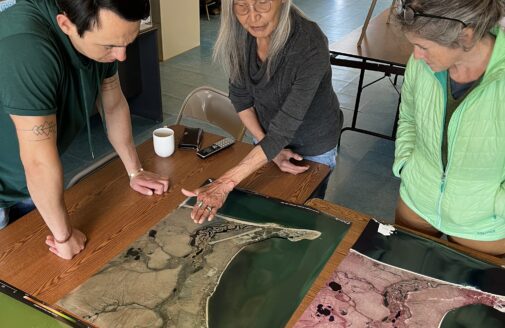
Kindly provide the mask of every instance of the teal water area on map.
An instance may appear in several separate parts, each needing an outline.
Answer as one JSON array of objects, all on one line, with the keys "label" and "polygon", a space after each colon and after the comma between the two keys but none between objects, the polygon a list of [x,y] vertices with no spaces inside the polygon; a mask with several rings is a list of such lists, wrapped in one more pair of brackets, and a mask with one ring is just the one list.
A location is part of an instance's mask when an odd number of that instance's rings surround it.
[{"label": "teal water area on map", "polygon": [[[246,246],[232,261],[222,276],[220,282],[208,303],[208,327],[283,327],[287,322],[349,228],[350,224],[337,220],[333,217],[309,208],[288,204],[272,199],[238,190],[234,190],[229,196],[224,206],[219,210],[219,214],[254,223],[274,223],[284,227],[319,231],[321,236],[313,240],[292,241],[281,238],[272,238]],[[189,204],[195,204],[193,199]]]},{"label": "teal water area on map", "polygon": [[491,307],[481,304],[472,304],[470,305],[464,306],[451,311],[445,316],[441,323],[440,328],[473,328],[477,327],[494,328],[505,328],[505,313]]},{"label": "teal water area on map", "polygon": [[423,275],[460,285],[473,287],[485,292],[505,296],[505,269],[496,265],[485,262],[467,255],[435,241],[398,229],[388,237],[377,232],[379,223],[374,221],[370,221],[352,248],[362,254],[378,261]]}]

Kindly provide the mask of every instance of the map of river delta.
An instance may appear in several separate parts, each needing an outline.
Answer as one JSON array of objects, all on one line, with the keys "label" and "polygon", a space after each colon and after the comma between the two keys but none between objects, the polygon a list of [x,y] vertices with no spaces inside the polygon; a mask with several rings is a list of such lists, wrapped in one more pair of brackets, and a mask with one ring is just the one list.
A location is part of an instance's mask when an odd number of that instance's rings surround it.
[{"label": "map of river delta", "polygon": [[[308,220],[318,219],[338,228],[339,233],[333,232],[333,238],[321,238],[322,233],[316,229],[304,229],[300,227],[287,227],[276,223],[244,221],[220,215],[213,220],[202,225],[195,224],[190,218],[192,206],[185,203],[110,262],[99,272],[60,301],[58,305],[101,327],[230,327],[263,325],[262,320],[280,327],[286,322],[348,228],[348,224],[317,212],[295,207],[288,209],[294,216],[304,214]],[[277,310],[277,300],[287,297],[291,298],[283,312]],[[260,198],[259,203],[265,201],[272,206],[271,200]],[[318,256],[311,255],[320,247],[327,247],[317,251]]]},{"label": "map of river delta", "polygon": [[[472,304],[482,304],[498,312],[505,312],[505,297],[486,293],[472,288],[466,288],[449,283],[432,279],[375,261],[352,250],[340,265],[326,285],[317,295],[295,326],[295,328],[302,328],[315,327],[321,328],[330,327],[381,327],[416,328],[439,327],[445,316],[451,311]],[[469,327],[483,327],[490,328],[499,326],[479,325]],[[496,313],[496,317],[505,319],[505,316]],[[504,321],[500,327],[505,327]]]},{"label": "map of river delta", "polygon": [[296,323],[295,328],[324,327],[411,328],[505,328],[505,269],[473,258],[432,240],[371,220],[347,255]]}]

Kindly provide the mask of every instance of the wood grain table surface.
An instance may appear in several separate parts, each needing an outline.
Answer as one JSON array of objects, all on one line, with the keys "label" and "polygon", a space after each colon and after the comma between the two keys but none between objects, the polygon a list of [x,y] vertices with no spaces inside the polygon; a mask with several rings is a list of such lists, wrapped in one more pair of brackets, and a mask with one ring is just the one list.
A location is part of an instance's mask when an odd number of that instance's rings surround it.
[{"label": "wood grain table surface", "polygon": [[[128,177],[120,160],[116,158],[106,164],[65,192],[65,200],[70,217],[71,224],[85,233],[88,237],[86,249],[70,261],[61,259],[49,252],[44,242],[49,230],[36,210],[0,231],[0,279],[5,281],[51,304],[81,284],[98,271],[110,260],[164,218],[184,200],[185,196],[180,192],[181,188],[191,189],[196,188],[209,178],[216,178],[235,165],[252,149],[252,145],[240,142],[225,150],[204,160],[197,157],[193,150],[176,150],[170,158],[160,158],[154,154],[152,139],[136,147],[144,169],[162,174],[170,177],[170,191],[163,195],[144,196],[137,193],[129,187]],[[295,176],[283,173],[271,162],[239,184],[239,187],[289,202],[303,204],[329,172],[329,168],[324,165],[312,163],[308,172]],[[222,137],[204,133],[203,146],[209,145]],[[184,126],[174,126],[176,145],[182,134]]]},{"label": "wood grain table surface", "polygon": [[366,31],[366,34],[360,47],[356,46],[361,34],[361,27],[357,28],[340,40],[330,45],[329,49],[340,54],[388,63],[405,66],[413,50],[413,46],[407,40],[398,26],[392,21],[388,24],[389,8],[371,20]]},{"label": "wood grain table surface", "polygon": [[[330,215],[346,221],[351,222],[351,227],[328,261],[318,277],[309,290],[288,323],[286,327],[292,327],[315,298],[317,294],[325,285],[332,275],[335,270],[348,253],[350,249],[357,240],[366,226],[371,217],[356,211],[319,199],[311,199],[304,205],[317,209]],[[423,237],[440,242],[450,247],[480,260],[500,266],[505,265],[505,259],[500,258],[485,254],[454,243],[429,236],[413,230],[402,227],[401,229],[411,232]]]}]

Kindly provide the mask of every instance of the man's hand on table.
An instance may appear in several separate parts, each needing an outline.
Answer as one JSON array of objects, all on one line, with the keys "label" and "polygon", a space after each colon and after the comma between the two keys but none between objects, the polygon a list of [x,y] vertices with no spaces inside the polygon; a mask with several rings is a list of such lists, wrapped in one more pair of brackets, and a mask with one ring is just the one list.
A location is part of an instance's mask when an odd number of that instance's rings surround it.
[{"label": "man's hand on table", "polygon": [[71,228],[71,234],[68,239],[68,240],[60,242],[56,241],[53,235],[48,235],[45,242],[51,252],[64,259],[70,260],[84,249],[87,240],[86,236],[82,232],[75,228]]},{"label": "man's hand on table", "polygon": [[155,194],[160,195],[168,191],[169,183],[169,179],[158,174],[151,172],[147,171],[143,171],[130,179],[130,184],[131,188],[140,193],[149,196]]},{"label": "man's hand on table", "polygon": [[181,190],[184,195],[190,197],[197,196],[197,200],[191,214],[191,217],[195,223],[202,224],[207,220],[211,221],[215,216],[219,208],[222,207],[229,193],[233,190],[235,183],[230,180],[223,180],[219,179],[193,191],[189,191],[184,189]]},{"label": "man's hand on table", "polygon": [[303,158],[302,156],[293,152],[289,149],[284,149],[272,160],[279,168],[283,172],[289,173],[295,175],[305,172],[309,169],[309,165],[302,166],[293,164],[290,160],[291,158],[300,162]]}]

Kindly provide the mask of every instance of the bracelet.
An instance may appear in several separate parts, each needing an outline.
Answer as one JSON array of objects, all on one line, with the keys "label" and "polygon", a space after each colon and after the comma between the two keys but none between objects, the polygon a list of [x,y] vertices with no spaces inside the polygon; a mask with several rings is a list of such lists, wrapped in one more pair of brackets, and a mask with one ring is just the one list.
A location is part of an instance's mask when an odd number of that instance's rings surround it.
[{"label": "bracelet", "polygon": [[136,171],[131,173],[128,173],[128,175],[130,179],[130,180],[137,176],[142,172],[145,170],[141,167]]},{"label": "bracelet", "polygon": [[55,242],[61,244],[63,244],[69,241],[70,237],[71,238],[73,234],[73,227],[72,229],[71,227],[70,232],[67,237],[63,240],[59,240],[54,237],[54,234],[53,237]]}]

